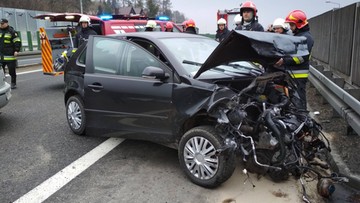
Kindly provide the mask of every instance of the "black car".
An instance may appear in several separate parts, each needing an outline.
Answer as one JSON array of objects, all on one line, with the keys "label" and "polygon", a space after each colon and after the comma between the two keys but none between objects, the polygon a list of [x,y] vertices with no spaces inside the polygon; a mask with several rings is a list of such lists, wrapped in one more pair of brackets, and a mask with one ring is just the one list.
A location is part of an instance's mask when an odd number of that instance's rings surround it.
[{"label": "black car", "polygon": [[214,40],[203,36],[180,33],[128,33],[111,36],[91,36],[86,44],[80,47],[72,57],[65,69],[65,99],[67,120],[72,131],[79,135],[90,134],[152,141],[178,149],[180,164],[186,174],[194,183],[206,187],[215,187],[227,180],[232,174],[235,168],[235,155],[218,155],[218,151],[224,146],[224,140],[215,128],[217,120],[207,112],[214,102],[225,97],[231,97],[250,84],[253,79],[263,73],[266,66],[275,63],[282,55],[304,55],[306,47],[305,39],[288,36],[281,36],[277,34],[250,32],[245,31],[239,32],[232,31],[230,35],[220,44]]}]

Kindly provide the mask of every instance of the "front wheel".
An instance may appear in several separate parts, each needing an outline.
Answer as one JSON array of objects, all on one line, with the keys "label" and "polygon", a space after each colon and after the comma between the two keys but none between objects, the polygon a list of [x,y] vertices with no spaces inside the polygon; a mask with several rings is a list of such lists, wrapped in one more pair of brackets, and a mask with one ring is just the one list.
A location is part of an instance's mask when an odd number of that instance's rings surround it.
[{"label": "front wheel", "polygon": [[191,129],[183,135],[180,141],[178,154],[180,165],[185,172],[188,178],[193,182],[198,185],[209,188],[213,188],[218,186],[230,178],[234,171],[236,166],[235,159],[235,154],[226,155],[224,154],[217,155],[216,150],[220,149],[223,145],[223,140],[216,132],[215,128],[210,126],[200,126]]},{"label": "front wheel", "polygon": [[66,114],[68,123],[71,129],[75,134],[80,135],[84,135],[85,133],[85,124],[86,120],[83,102],[79,96],[75,95],[76,96],[71,96],[66,103]]}]

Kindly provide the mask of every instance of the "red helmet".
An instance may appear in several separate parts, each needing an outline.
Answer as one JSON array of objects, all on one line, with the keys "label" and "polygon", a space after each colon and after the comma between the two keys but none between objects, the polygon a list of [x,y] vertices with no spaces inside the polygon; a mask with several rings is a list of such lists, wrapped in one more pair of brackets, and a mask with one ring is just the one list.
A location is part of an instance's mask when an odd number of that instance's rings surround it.
[{"label": "red helmet", "polygon": [[171,22],[167,22],[165,27],[167,28],[165,29],[173,29],[173,23]]},{"label": "red helmet", "polygon": [[196,27],[194,20],[190,19],[186,21],[186,28],[189,27]]},{"label": "red helmet", "polygon": [[243,10],[246,9],[252,9],[254,13],[254,17],[257,16],[257,10],[256,6],[253,2],[249,1],[244,2],[241,6],[240,11],[240,13],[242,17]]},{"label": "red helmet", "polygon": [[298,29],[300,29],[307,25],[308,23],[306,15],[303,11],[299,10],[295,10],[291,12],[290,12],[286,18],[285,21],[287,23],[294,23]]}]

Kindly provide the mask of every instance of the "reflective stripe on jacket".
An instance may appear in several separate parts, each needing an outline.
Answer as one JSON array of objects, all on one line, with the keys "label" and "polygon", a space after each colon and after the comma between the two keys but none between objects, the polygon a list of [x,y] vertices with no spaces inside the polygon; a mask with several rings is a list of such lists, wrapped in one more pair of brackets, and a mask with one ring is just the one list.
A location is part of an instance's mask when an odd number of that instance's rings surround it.
[{"label": "reflective stripe on jacket", "polygon": [[14,52],[19,52],[21,47],[21,41],[14,29],[10,26],[8,26],[8,27],[4,29],[0,29],[0,60],[8,61],[11,60],[16,60],[16,58],[14,56]]},{"label": "reflective stripe on jacket", "polygon": [[292,69],[294,70],[290,70],[286,71],[292,76],[290,77],[297,79],[301,79],[308,78],[309,72],[308,68],[307,70],[305,69],[296,70]]}]

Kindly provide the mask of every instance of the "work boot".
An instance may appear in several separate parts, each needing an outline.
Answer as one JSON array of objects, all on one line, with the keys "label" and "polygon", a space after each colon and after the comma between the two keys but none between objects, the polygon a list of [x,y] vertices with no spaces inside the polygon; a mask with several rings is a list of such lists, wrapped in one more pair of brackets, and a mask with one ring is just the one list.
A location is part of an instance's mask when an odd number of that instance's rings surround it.
[{"label": "work boot", "polygon": [[15,83],[11,83],[11,89],[16,89],[17,87]]}]

